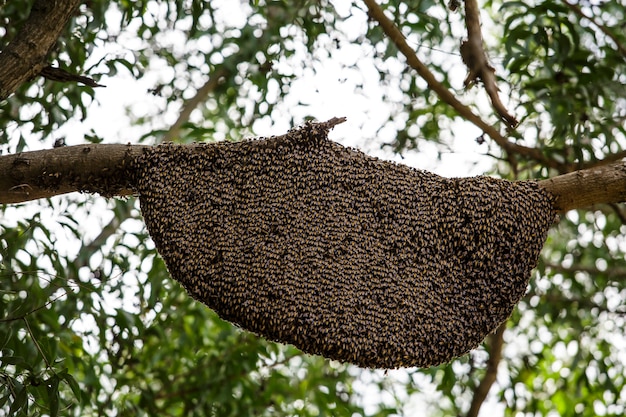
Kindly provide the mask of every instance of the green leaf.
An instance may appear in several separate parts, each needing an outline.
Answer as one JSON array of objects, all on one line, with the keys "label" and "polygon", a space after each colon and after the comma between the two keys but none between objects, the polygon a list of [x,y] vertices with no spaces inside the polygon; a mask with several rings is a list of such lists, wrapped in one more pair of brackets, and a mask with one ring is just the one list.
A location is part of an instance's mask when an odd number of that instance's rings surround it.
[{"label": "green leaf", "polygon": [[49,409],[50,415],[51,417],[55,417],[58,415],[59,405],[59,389],[58,391],[59,383],[59,377],[56,375],[52,375],[46,382],[48,401],[47,405]]},{"label": "green leaf", "polygon": [[27,393],[26,386],[19,384],[14,379],[13,382],[17,388],[15,396],[11,405],[9,409],[9,415],[15,415],[22,410],[22,411],[26,411],[28,406],[27,401]]}]

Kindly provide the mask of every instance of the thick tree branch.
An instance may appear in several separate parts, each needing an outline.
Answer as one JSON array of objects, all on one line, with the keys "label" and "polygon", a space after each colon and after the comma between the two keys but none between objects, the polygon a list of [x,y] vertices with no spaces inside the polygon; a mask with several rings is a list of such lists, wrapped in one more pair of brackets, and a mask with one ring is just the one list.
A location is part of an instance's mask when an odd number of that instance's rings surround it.
[{"label": "thick tree branch", "polygon": [[22,84],[40,73],[46,64],[47,56],[66,25],[75,12],[82,0],[36,0],[32,6],[30,16],[14,38],[0,54],[0,101],[6,99]]},{"label": "thick tree branch", "polygon": [[[123,196],[132,194],[134,186],[129,170],[133,160],[143,152],[149,145],[91,144],[64,147],[0,156],[0,204],[19,203],[79,191],[98,193],[104,196]],[[329,130],[347,119],[337,117],[316,124],[322,128]],[[207,146],[207,144],[190,144],[185,146]],[[287,137],[283,135],[276,138]]]},{"label": "thick tree branch", "polygon": [[475,389],[470,408],[467,414],[467,417],[477,417],[479,413],[480,409],[497,377],[497,371],[498,365],[501,359],[503,343],[503,335],[506,328],[506,322],[503,322],[493,334],[488,337],[489,357],[483,378],[476,389]]},{"label": "thick tree branch", "polygon": [[407,60],[407,63],[426,81],[428,85],[439,97],[442,100],[456,110],[458,114],[481,129],[499,145],[504,151],[524,156],[537,161],[543,165],[551,168],[560,169],[561,165],[556,161],[543,155],[539,149],[526,147],[510,142],[496,129],[484,121],[467,106],[463,104],[447,89],[440,83],[436,79],[430,70],[420,61],[415,52],[407,43],[402,33],[391,20],[387,18],[383,11],[375,0],[364,0],[369,10],[369,15],[378,22],[383,30]]},{"label": "thick tree branch", "polygon": [[0,156],[0,203],[18,203],[77,191],[96,192],[106,196],[119,195],[127,195],[131,193],[130,185],[124,173],[125,167],[129,166],[130,161],[146,147],[142,145],[98,144],[71,146]]},{"label": "thick tree branch", "polygon": [[480,12],[477,0],[465,0],[465,20],[468,32],[468,39],[461,44],[460,50],[463,61],[468,68],[468,74],[464,83],[467,88],[475,83],[478,79],[482,80],[486,91],[490,98],[492,105],[501,118],[512,128],[517,126],[518,122],[516,118],[510,114],[500,99],[499,94],[499,90],[496,83],[495,69],[490,64],[483,46],[483,42],[480,19]]},{"label": "thick tree branch", "polygon": [[540,181],[538,184],[556,197],[555,207],[559,210],[564,212],[573,209],[586,207],[596,204],[621,202],[626,201],[626,160],[593,168],[577,171]]},{"label": "thick tree branch", "polygon": [[[133,186],[127,176],[129,163],[148,146],[142,145],[104,145],[80,145],[0,156],[0,204],[17,203],[77,191],[97,192],[106,196],[131,194]],[[621,202],[626,201],[626,160],[615,163],[570,173],[538,182],[540,186],[555,196],[555,208],[562,211],[590,206],[596,204]],[[335,118],[323,123],[329,128],[344,121],[344,118]]]}]

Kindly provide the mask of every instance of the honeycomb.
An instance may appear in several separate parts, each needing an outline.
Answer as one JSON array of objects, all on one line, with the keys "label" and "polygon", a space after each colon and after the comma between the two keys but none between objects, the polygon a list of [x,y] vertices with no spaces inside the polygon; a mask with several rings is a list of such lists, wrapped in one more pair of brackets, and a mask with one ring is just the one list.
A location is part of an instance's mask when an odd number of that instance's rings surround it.
[{"label": "honeycomb", "polygon": [[531,181],[513,182],[485,177],[450,179],[369,156],[331,141],[326,137],[333,124],[309,123],[283,136],[245,141],[189,145],[166,144],[150,148],[135,160],[135,180],[146,225],[173,278],[182,284],[189,294],[234,324],[272,340],[294,345],[305,352],[370,368],[426,367],[444,363],[476,347],[507,318],[525,291],[555,213],[552,196]]}]

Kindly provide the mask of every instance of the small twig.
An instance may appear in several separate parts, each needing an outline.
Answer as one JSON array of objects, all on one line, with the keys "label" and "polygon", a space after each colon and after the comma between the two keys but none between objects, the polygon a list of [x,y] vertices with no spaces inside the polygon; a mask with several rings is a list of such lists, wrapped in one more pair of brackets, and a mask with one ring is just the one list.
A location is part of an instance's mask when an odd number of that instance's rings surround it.
[{"label": "small twig", "polygon": [[503,339],[503,335],[506,328],[506,322],[503,322],[498,328],[488,339],[489,351],[489,356],[484,377],[476,388],[474,394],[470,408],[467,414],[467,417],[477,417],[479,413],[480,409],[497,377],[497,369],[502,355]]},{"label": "small twig", "polygon": [[96,83],[92,78],[71,73],[67,71],[60,68],[50,66],[46,66],[41,71],[39,75],[49,80],[63,82],[79,82],[88,86],[93,87],[104,87],[106,86]]},{"label": "small twig", "polygon": [[45,363],[47,368],[51,370],[54,373],[48,359],[42,350],[33,333],[31,329],[27,319],[24,316],[23,320],[26,326],[27,330],[37,349],[41,355]]},{"label": "small twig", "polygon": [[597,167],[613,163],[626,158],[626,150],[622,150],[622,151],[607,155],[604,159],[598,160],[588,161],[581,164],[578,163],[572,164],[571,163],[566,172],[582,169],[588,169]]},{"label": "small twig", "polygon": [[626,278],[626,268],[615,267],[607,268],[606,270],[602,271],[595,267],[585,266],[576,264],[569,267],[565,267],[559,264],[552,263],[548,263],[544,266],[556,273],[574,274],[578,272],[586,273],[592,276],[604,275],[613,281],[624,281]]},{"label": "small twig", "polygon": [[529,299],[535,296],[540,298],[540,304],[548,304],[556,307],[563,306],[568,306],[574,308],[583,309],[589,311],[592,309],[597,309],[598,311],[621,316],[626,314],[626,307],[620,306],[613,308],[609,308],[606,303],[602,304],[593,301],[587,297],[572,297],[564,295],[557,290],[553,292],[547,293],[536,292],[536,291],[527,293],[525,298]]},{"label": "small twig", "polygon": [[514,128],[518,123],[517,119],[512,115],[508,111],[500,99],[496,82],[495,69],[489,62],[483,46],[483,40],[481,30],[480,15],[477,0],[465,0],[465,18],[468,34],[468,39],[462,42],[460,49],[462,59],[468,68],[468,74],[464,82],[466,88],[474,84],[478,79],[482,80],[486,91],[489,96],[494,108],[501,118],[509,127]]},{"label": "small twig", "polygon": [[335,126],[339,124],[343,123],[348,119],[345,117],[334,117],[324,122],[317,122],[316,124],[320,125],[323,128],[328,131],[332,130]]},{"label": "small twig", "polygon": [[224,77],[228,76],[228,72],[225,68],[221,68],[211,75],[208,81],[198,90],[194,96],[185,103],[176,121],[165,134],[162,138],[162,141],[171,141],[178,136],[182,125],[188,121],[192,111],[198,107],[200,103],[204,102],[207,98],[217,87]]},{"label": "small twig", "polygon": [[609,28],[604,25],[600,23],[596,22],[593,16],[588,16],[582,11],[578,5],[570,3],[566,0],[562,0],[564,4],[577,15],[581,18],[589,21],[608,37],[612,40],[620,53],[626,58],[626,48],[614,34],[610,32]]},{"label": "small twig", "polygon": [[67,294],[67,292],[64,293],[59,295],[39,306],[19,316],[1,318],[0,323],[4,322],[8,322],[22,319],[25,320],[27,316],[32,314],[50,305]]}]

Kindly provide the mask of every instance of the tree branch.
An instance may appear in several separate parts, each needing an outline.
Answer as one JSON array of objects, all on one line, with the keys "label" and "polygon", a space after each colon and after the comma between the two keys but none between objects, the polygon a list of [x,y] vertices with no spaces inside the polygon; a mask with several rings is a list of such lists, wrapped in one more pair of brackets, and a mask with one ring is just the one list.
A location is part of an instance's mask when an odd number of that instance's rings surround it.
[{"label": "tree branch", "polygon": [[524,298],[529,299],[534,296],[540,297],[540,304],[548,304],[560,311],[561,308],[571,308],[589,311],[596,309],[599,311],[613,314],[622,315],[626,313],[626,306],[620,306],[613,308],[609,308],[606,303],[602,304],[595,302],[588,297],[569,297],[557,291],[548,293],[528,292]]},{"label": "tree branch", "polygon": [[[622,223],[626,225],[626,214],[624,213],[619,205],[615,203],[609,203],[609,205],[613,211],[618,217]],[[622,275],[626,277],[626,274]]]},{"label": "tree branch", "polygon": [[86,85],[92,87],[104,87],[104,85],[99,84],[92,79],[92,78],[80,75],[74,74],[60,68],[54,67],[48,65],[41,70],[40,75],[49,80],[63,82],[78,82]]},{"label": "tree branch", "polygon": [[131,162],[146,146],[140,145],[97,144],[71,146],[0,156],[0,203],[6,204],[23,202],[77,191],[96,192],[106,196],[121,195],[129,195],[132,191],[125,170]]},{"label": "tree branch", "polygon": [[610,267],[605,270],[601,270],[596,267],[578,265],[574,265],[570,267],[565,267],[561,265],[552,263],[549,263],[544,266],[555,273],[563,273],[572,275],[578,272],[582,272],[594,276],[604,275],[612,281],[617,281],[622,282],[626,281],[626,268],[620,267]]},{"label": "tree branch", "polygon": [[482,80],[486,91],[490,98],[492,105],[503,121],[505,121],[509,127],[514,128],[518,123],[517,119],[512,115],[508,111],[500,99],[496,82],[495,70],[489,62],[483,46],[483,40],[481,30],[480,13],[477,0],[465,0],[465,20],[468,32],[468,39],[462,42],[460,49],[462,59],[468,68],[468,74],[464,82],[465,86],[469,87],[479,79]]},{"label": "tree branch", "polygon": [[565,212],[572,209],[587,207],[596,204],[621,202],[626,201],[626,159],[622,161],[610,164],[573,172],[548,179],[539,181],[539,186],[556,196],[555,207],[559,210]]},{"label": "tree branch", "polygon": [[622,159],[626,158],[626,149],[618,152],[607,155],[604,159],[598,160],[587,161],[580,164],[569,164],[566,172],[570,172],[579,169],[587,169],[597,167],[621,160]]},{"label": "tree branch", "polygon": [[194,109],[197,108],[200,103],[205,101],[209,94],[215,90],[224,77],[228,76],[228,72],[225,68],[221,68],[211,75],[209,79],[196,93],[192,98],[185,103],[176,121],[165,134],[162,139],[162,141],[171,141],[179,135],[182,125],[188,121],[191,114]]},{"label": "tree branch", "polygon": [[0,101],[6,99],[22,84],[40,73],[46,64],[47,56],[66,25],[75,12],[82,0],[36,0],[31,9],[30,16],[14,38],[0,54]]},{"label": "tree branch", "polygon": [[[95,193],[108,197],[113,196],[123,196],[132,194],[134,186],[131,172],[129,170],[133,161],[150,145],[91,144],[87,145],[66,146],[52,149],[26,152],[10,155],[0,156],[0,204],[19,203],[77,191]],[[336,117],[324,122],[316,122],[317,126],[328,131],[338,124],[345,122],[346,118]],[[190,144],[185,146],[194,147],[211,146],[211,144]],[[274,137],[279,140],[288,136],[286,134]]]},{"label": "tree branch", "polygon": [[470,408],[467,414],[467,417],[477,417],[479,413],[480,409],[497,377],[497,368],[502,356],[503,336],[507,322],[503,322],[495,332],[488,337],[489,354],[485,374],[478,387],[476,387]]},{"label": "tree branch", "polygon": [[439,97],[442,100],[456,110],[459,115],[472,123],[481,129],[499,145],[504,151],[521,155],[537,161],[543,165],[551,168],[560,169],[562,165],[554,160],[543,155],[539,149],[521,146],[511,142],[501,135],[499,131],[481,119],[478,115],[474,114],[470,108],[463,104],[447,89],[440,83],[436,79],[430,70],[420,61],[415,52],[407,43],[402,33],[391,20],[387,18],[383,11],[375,0],[364,0],[369,10],[369,15],[378,22],[383,30],[407,60],[407,63],[426,81],[428,85]]},{"label": "tree branch", "polygon": [[[147,145],[100,145],[80,145],[0,156],[0,204],[17,203],[77,191],[95,192],[106,196],[131,194],[133,186],[127,168],[133,160]],[[622,161],[585,170],[581,170],[540,181],[539,185],[555,197],[555,208],[562,211],[590,206],[596,204],[621,202],[626,201],[626,159]],[[343,118],[335,118],[320,124],[329,129],[346,120]]]}]

